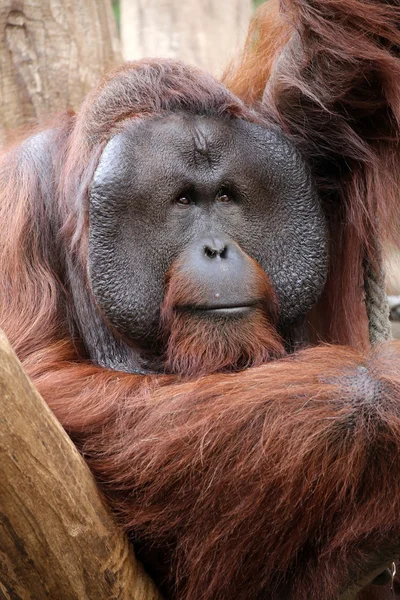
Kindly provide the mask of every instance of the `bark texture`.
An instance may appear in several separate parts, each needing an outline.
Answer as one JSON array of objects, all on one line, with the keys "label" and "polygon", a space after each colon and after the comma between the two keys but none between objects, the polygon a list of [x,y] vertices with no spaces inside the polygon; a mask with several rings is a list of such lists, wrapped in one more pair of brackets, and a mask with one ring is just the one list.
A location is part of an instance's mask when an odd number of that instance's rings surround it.
[{"label": "bark texture", "polygon": [[1,600],[160,600],[158,592],[135,559],[132,549],[115,525],[101,499],[92,475],[63,429],[25,375],[4,334],[0,331],[0,596]]},{"label": "bark texture", "polygon": [[77,109],[86,94],[95,84],[103,72],[120,60],[119,44],[115,21],[112,13],[111,4],[108,0],[28,0],[1,0],[0,8],[0,145],[6,141],[10,130],[45,119],[51,114],[67,108]]}]

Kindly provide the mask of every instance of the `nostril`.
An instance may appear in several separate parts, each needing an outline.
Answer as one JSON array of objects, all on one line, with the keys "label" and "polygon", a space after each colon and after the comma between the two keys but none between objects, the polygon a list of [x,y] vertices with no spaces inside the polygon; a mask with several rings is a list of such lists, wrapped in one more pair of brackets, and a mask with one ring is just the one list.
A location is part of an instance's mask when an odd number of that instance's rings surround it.
[{"label": "nostril", "polygon": [[204,246],[204,253],[207,258],[213,259],[219,256],[222,258],[226,258],[227,252],[227,248],[224,244],[224,246],[219,245],[217,248],[215,243],[215,247],[214,245],[208,245]]},{"label": "nostril", "polygon": [[204,249],[204,253],[208,258],[212,258],[211,259],[216,257],[218,253],[216,249],[212,248],[209,246],[205,246]]}]

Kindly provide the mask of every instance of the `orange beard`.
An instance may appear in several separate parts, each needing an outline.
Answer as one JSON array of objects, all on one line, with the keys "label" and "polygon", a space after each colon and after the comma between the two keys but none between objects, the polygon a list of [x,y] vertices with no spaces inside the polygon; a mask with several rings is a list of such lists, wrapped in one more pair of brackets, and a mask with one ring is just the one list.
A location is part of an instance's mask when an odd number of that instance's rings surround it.
[{"label": "orange beard", "polygon": [[187,310],[179,307],[195,307],[204,304],[201,292],[196,285],[178,264],[174,264],[168,273],[166,293],[161,310],[162,337],[165,345],[165,351],[163,364],[166,372],[177,374],[187,378],[223,371],[237,371],[253,366],[258,366],[274,358],[281,358],[285,353],[282,340],[276,330],[277,312],[277,303],[275,295],[267,275],[256,262],[249,258],[249,266],[254,272],[254,297],[260,299],[259,304],[244,315],[220,316],[194,310]]}]

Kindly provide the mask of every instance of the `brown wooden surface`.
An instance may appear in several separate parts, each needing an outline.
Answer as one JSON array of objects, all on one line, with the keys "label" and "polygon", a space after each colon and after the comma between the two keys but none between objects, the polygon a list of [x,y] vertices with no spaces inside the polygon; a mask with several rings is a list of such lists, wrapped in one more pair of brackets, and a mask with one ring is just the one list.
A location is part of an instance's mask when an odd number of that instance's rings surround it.
[{"label": "brown wooden surface", "polygon": [[131,547],[117,529],[108,511],[101,501],[94,479],[70,440],[43,400],[36,391],[24,373],[4,334],[0,330],[0,599],[12,600],[155,600],[160,598],[152,583],[135,560]]},{"label": "brown wooden surface", "polygon": [[68,108],[77,109],[85,96],[96,84],[103,72],[121,60],[118,36],[110,1],[86,0],[69,0],[65,3],[58,0],[1,0],[0,8],[0,146],[7,140],[8,132],[16,128],[48,119],[50,115]]}]

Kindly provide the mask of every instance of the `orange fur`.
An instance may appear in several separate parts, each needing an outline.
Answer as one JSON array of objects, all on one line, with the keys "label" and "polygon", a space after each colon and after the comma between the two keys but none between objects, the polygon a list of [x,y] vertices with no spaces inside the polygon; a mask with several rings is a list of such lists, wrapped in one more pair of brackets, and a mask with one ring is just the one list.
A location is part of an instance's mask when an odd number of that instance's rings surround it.
[{"label": "orange fur", "polygon": [[380,270],[380,245],[390,238],[399,246],[400,214],[399,208],[400,70],[400,7],[397,1],[361,0],[319,0],[315,2],[304,0],[269,0],[255,16],[244,52],[236,67],[231,67],[225,82],[234,92],[260,109],[269,120],[278,124],[295,144],[308,162],[320,192],[330,224],[331,262],[325,293],[313,315],[312,326],[318,339],[367,348],[369,342],[363,294],[363,264],[367,260]]},{"label": "orange fur", "polygon": [[248,316],[233,320],[211,318],[184,310],[185,306],[201,305],[204,301],[199,293],[198,286],[180,264],[174,264],[170,270],[167,279],[167,286],[164,300],[161,310],[161,322],[167,348],[164,364],[167,371],[181,376],[192,377],[228,370],[240,370],[265,363],[272,358],[280,358],[285,354],[283,343],[276,330],[278,311],[277,301],[267,275],[255,261],[246,256],[249,262],[248,269],[255,273],[253,289],[254,296],[260,299],[260,304]]},{"label": "orange fur", "polygon": [[378,561],[389,564],[398,554],[400,546],[400,500],[398,456],[400,440],[400,343],[384,344],[367,356],[342,347],[319,347],[240,373],[210,375],[182,383],[172,376],[138,376],[108,371],[95,366],[76,363],[73,348],[57,344],[25,361],[25,367],[38,388],[82,452],[123,525],[150,548],[155,547],[167,557],[167,580],[160,579],[160,573],[149,563],[168,598],[220,600],[266,598],[336,600],[342,589],[375,569]]},{"label": "orange fur", "polygon": [[[400,344],[386,344],[369,352],[362,292],[362,263],[366,258],[377,263],[377,240],[396,223],[398,212],[399,30],[399,8],[393,3],[368,0],[286,0],[282,19],[273,3],[260,18],[261,36],[253,34],[239,74],[230,79],[255,106],[248,108],[210,77],[176,63],[144,61],[118,68],[89,96],[78,115],[68,115],[52,129],[4,153],[0,161],[0,323],[13,343],[29,375],[88,462],[123,527],[142,545],[141,555],[169,597],[179,600],[306,600],[335,600],[351,583],[398,557],[400,545],[400,378]],[[164,327],[174,341],[167,360],[175,374],[139,376],[105,369],[90,363],[75,323],[66,256],[83,275],[82,293],[91,294],[87,281],[88,189],[104,144],[128,119],[189,109],[280,126],[308,160],[330,222],[331,263],[326,292],[319,305],[317,337],[351,345],[355,348],[321,346],[238,372],[238,367],[262,362],[283,352],[276,332],[273,295],[266,278],[259,279],[260,291],[270,304],[237,334],[230,330],[222,352],[215,329],[196,328],[193,339],[183,341],[188,326],[169,311],[181,294],[197,292],[184,287],[172,269],[164,306]],[[164,576],[159,573],[151,557],[153,548],[160,553]],[[364,592],[362,600],[372,600],[374,592]],[[264,38],[266,29],[272,33],[272,42]]]},{"label": "orange fur", "polygon": [[292,28],[279,9],[279,0],[269,0],[260,6],[252,19],[246,41],[245,50],[238,60],[230,65],[223,75],[222,79],[226,86],[247,103],[254,104],[261,100],[265,86],[271,74],[274,64],[282,50],[290,38]]}]

